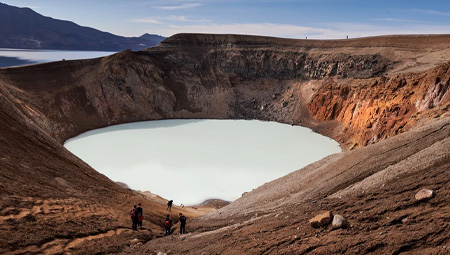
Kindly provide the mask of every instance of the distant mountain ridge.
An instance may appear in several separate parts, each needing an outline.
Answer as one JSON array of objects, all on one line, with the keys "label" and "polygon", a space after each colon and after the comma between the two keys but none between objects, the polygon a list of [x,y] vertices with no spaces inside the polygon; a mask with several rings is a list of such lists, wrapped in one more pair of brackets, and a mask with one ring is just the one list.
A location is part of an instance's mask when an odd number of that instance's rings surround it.
[{"label": "distant mountain ridge", "polygon": [[139,37],[124,37],[101,31],[93,28],[81,26],[73,22],[55,19],[41,15],[29,8],[20,8],[0,3],[0,48],[39,49],[74,50],[116,51],[128,49],[135,50],[142,50],[151,47],[159,43],[166,38],[158,35],[145,34]]}]

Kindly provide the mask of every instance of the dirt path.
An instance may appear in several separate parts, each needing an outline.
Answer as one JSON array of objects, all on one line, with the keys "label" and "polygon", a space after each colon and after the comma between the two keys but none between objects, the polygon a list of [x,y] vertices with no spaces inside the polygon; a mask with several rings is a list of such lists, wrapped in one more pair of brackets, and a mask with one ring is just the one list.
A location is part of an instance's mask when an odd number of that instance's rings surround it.
[{"label": "dirt path", "polygon": [[[16,255],[21,254],[43,254],[47,255],[60,254],[66,252],[70,252],[80,247],[85,244],[84,242],[98,241],[101,239],[110,238],[116,235],[129,234],[133,232],[133,231],[127,228],[118,228],[116,229],[112,229],[105,233],[94,234],[86,236],[73,239],[65,238],[58,238],[45,243],[39,246],[30,246],[25,249],[18,251],[7,253],[6,254]],[[152,231],[144,230],[150,234]]]}]

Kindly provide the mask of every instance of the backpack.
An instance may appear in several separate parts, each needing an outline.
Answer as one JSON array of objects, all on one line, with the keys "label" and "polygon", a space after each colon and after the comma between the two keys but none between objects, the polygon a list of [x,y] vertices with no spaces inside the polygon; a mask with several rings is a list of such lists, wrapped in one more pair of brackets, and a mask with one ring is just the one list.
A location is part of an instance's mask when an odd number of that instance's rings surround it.
[{"label": "backpack", "polygon": [[135,209],[132,209],[130,212],[130,217],[133,219],[135,216]]},{"label": "backpack", "polygon": [[180,218],[180,222],[183,224],[187,223],[186,222],[186,217],[185,216],[181,216]]},{"label": "backpack", "polygon": [[165,227],[170,227],[171,226],[170,222],[171,221],[167,219],[165,222]]}]

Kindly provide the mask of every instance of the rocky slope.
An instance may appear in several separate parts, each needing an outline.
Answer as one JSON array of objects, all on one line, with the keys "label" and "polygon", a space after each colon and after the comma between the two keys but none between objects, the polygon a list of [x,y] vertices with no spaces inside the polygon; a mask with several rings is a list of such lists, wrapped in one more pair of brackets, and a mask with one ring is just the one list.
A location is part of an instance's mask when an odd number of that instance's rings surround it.
[{"label": "rocky slope", "polygon": [[[275,38],[229,35],[180,34],[167,39],[158,46],[141,52],[126,51],[100,59],[55,62],[18,68],[0,69],[1,123],[0,138],[4,144],[0,163],[2,180],[1,229],[2,237],[12,236],[9,241],[1,243],[0,250],[15,253],[25,252],[58,252],[71,247],[71,240],[88,237],[92,240],[104,240],[97,249],[121,250],[131,234],[121,235],[127,225],[128,205],[145,198],[112,182],[66,151],[61,144],[67,139],[87,130],[125,122],[171,118],[259,119],[306,126],[338,140],[347,152],[329,157],[297,172],[258,188],[232,204],[193,223],[193,230],[200,233],[190,236],[189,246],[181,239],[170,248],[163,239],[155,240],[144,246],[136,245],[124,252],[154,253],[158,251],[229,253],[240,251],[246,253],[344,253],[391,252],[397,254],[403,251],[433,248],[421,244],[428,242],[438,246],[448,243],[448,189],[450,98],[448,91],[450,80],[450,35],[420,36],[393,36],[327,41],[279,39]],[[349,218],[352,227],[342,231],[314,230],[304,223],[319,210],[336,210]],[[145,205],[150,208],[149,225],[153,233],[141,233],[141,242],[150,239],[160,230],[157,224],[164,210],[162,200],[149,199]],[[436,190],[438,195],[431,203],[418,203],[410,199],[416,189],[426,185]],[[20,228],[36,234],[34,238],[20,239]],[[424,226],[425,212],[429,212],[434,227]],[[401,231],[416,231],[418,236],[397,237]],[[413,219],[407,225],[397,224],[404,218]],[[96,245],[82,246],[94,253]]]},{"label": "rocky slope", "polygon": [[[69,152],[58,142],[36,124],[36,117],[28,106],[19,104],[17,99],[6,91],[4,84],[0,81],[0,139],[1,143],[0,150],[0,254],[59,254],[66,251],[85,253],[94,253],[102,250],[111,252],[123,249],[129,240],[137,238],[141,241],[150,239],[159,234],[150,230],[160,230],[159,218],[166,213],[164,200],[157,197],[151,197],[123,188],[97,172]],[[129,230],[130,222],[128,212],[137,202],[142,202],[146,215],[144,222],[146,229],[135,235]],[[109,240],[112,245],[95,244],[95,239]],[[91,246],[85,247],[79,244],[86,240],[91,240]],[[199,213],[183,210],[185,214],[193,217]],[[173,210],[174,217],[179,211],[179,207]]]},{"label": "rocky slope", "polygon": [[[145,244],[128,248],[122,254],[142,253],[147,254],[156,254],[160,252],[171,254],[426,254],[448,254],[450,250],[450,220],[449,216],[450,182],[450,116],[425,126],[363,148],[333,155],[295,172],[266,184],[248,193],[228,206],[208,215],[190,222],[188,226],[189,234],[170,238],[155,239]],[[317,215],[327,211],[344,216],[350,225],[343,229],[334,229],[330,226],[312,228],[308,221]],[[428,201],[419,201],[415,199],[416,193],[423,188],[428,188],[436,191],[436,196]]]}]

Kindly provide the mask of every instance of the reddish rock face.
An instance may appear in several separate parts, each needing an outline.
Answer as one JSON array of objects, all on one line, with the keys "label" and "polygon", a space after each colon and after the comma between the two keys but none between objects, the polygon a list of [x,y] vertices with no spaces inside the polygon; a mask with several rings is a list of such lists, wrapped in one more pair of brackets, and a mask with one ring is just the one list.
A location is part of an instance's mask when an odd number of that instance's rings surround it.
[{"label": "reddish rock face", "polygon": [[450,65],[445,65],[421,74],[400,75],[390,78],[385,77],[362,80],[343,80],[331,79],[325,82],[323,86],[316,91],[307,107],[315,119],[322,121],[329,121],[336,120],[346,128],[335,138],[346,148],[354,148],[368,145],[403,132],[413,126],[422,118],[426,119],[431,116],[438,117],[448,114],[450,103],[449,87],[450,81]]}]

